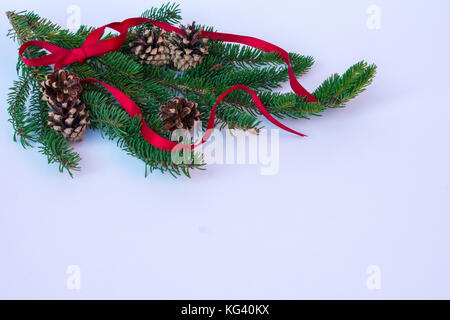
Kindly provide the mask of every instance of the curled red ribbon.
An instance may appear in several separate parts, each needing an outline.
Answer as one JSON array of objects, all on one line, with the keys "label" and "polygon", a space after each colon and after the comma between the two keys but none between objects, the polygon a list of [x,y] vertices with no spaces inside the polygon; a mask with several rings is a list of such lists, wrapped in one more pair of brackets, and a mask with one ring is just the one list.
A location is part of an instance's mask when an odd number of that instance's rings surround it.
[{"label": "curled red ribbon", "polygon": [[[24,63],[30,66],[54,65],[55,70],[76,62],[84,63],[87,58],[101,55],[118,50],[123,46],[127,36],[128,29],[146,23],[150,23],[166,31],[183,34],[182,30],[169,24],[159,21],[146,18],[131,18],[120,22],[116,22],[106,25],[91,32],[81,47],[74,49],[65,49],[44,41],[27,41],[19,49],[20,56]],[[252,37],[207,31],[203,31],[201,36],[219,41],[243,44],[268,52],[277,53],[282,61],[287,63],[291,89],[300,97],[305,98],[307,102],[318,103],[317,99],[305,89],[301,85],[297,80],[291,66],[288,52],[279,47],[265,41]],[[258,110],[271,122],[277,126],[287,131],[300,136],[304,135],[287,127],[274,118],[266,109],[255,92],[244,85],[235,85],[222,94],[217,100],[211,112],[206,131],[200,144],[205,142],[211,137],[211,131],[214,127],[216,107],[229,93],[235,90],[243,90],[249,93]],[[188,148],[193,149],[199,145],[184,145],[168,140],[154,132],[145,122],[142,117],[141,134],[152,145],[160,149],[168,151],[180,148]],[[117,100],[132,117],[143,114],[140,109],[132,99],[116,88],[93,78],[81,80],[85,83],[98,83],[105,87]],[[33,59],[26,59],[22,56],[25,49],[33,46],[40,47],[49,51],[49,54]],[[99,40],[107,27],[120,32],[117,36],[103,40]]]}]

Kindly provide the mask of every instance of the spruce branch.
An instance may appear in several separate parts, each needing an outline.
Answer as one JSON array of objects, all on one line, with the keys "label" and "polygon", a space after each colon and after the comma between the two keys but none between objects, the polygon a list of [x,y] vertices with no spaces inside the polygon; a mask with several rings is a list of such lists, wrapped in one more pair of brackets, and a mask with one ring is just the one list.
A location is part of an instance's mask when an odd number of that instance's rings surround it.
[{"label": "spruce branch", "polygon": [[40,133],[38,137],[37,141],[40,145],[38,150],[47,157],[49,165],[54,163],[58,164],[59,170],[61,173],[65,171],[73,178],[73,172],[80,170],[79,162],[81,161],[81,158],[67,142],[63,137],[48,127],[44,127]]},{"label": "spruce branch", "polygon": [[377,67],[374,65],[369,65],[366,61],[362,61],[350,67],[342,76],[336,74],[325,80],[323,84],[317,88],[313,94],[318,99],[320,103],[328,108],[344,107],[346,102],[354,98],[359,94],[365,91],[366,88],[372,83],[376,73]]},{"label": "spruce branch", "polygon": [[181,20],[181,10],[178,4],[169,2],[163,5],[159,8],[154,7],[145,11],[140,16],[143,17],[168,23],[173,25],[174,24],[178,24]]},{"label": "spruce branch", "polygon": [[51,129],[47,124],[48,116],[48,107],[46,102],[42,101],[38,87],[40,86],[38,82],[34,80],[33,85],[33,92],[30,99],[29,116],[30,114],[30,123],[35,129],[35,133],[36,137],[35,141],[38,145],[39,151],[46,156],[49,164],[54,163],[58,165],[60,173],[66,171],[73,179],[73,173],[80,170],[80,165],[81,157],[70,145],[63,137]]},{"label": "spruce branch", "polygon": [[[204,166],[200,156],[194,152],[190,153],[192,161],[189,163],[177,165],[172,162],[170,152],[160,150],[152,146],[144,139],[140,133],[141,123],[141,117],[136,117],[132,118],[117,102],[111,102],[109,97],[101,91],[93,91],[83,92],[82,100],[90,106],[91,128],[100,130],[103,137],[116,141],[118,146],[129,154],[143,161],[145,165],[146,173],[156,170],[163,172],[168,172],[174,176],[178,176],[183,173],[189,176],[192,169],[198,169]],[[158,116],[153,118],[147,116],[145,120],[150,127],[157,128],[163,125]],[[160,134],[164,135],[164,133],[156,131]]]},{"label": "spruce branch", "polygon": [[9,105],[8,112],[10,116],[9,120],[12,124],[14,132],[13,138],[15,142],[19,138],[21,145],[25,148],[31,146],[31,143],[34,139],[33,134],[34,128],[29,121],[26,105],[31,89],[31,77],[21,77],[16,81],[14,81],[13,87],[10,88],[7,101]]}]

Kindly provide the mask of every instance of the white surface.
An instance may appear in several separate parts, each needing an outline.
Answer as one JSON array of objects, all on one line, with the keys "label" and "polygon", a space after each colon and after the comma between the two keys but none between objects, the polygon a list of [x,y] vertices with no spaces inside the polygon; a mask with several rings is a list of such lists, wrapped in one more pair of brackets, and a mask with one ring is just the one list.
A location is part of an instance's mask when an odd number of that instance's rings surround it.
[{"label": "white surface", "polygon": [[[155,173],[145,180],[142,164],[96,134],[88,134],[85,142],[77,147],[83,158],[83,171],[73,179],[58,173],[36,150],[26,151],[12,141],[12,129],[7,121],[6,91],[15,77],[17,45],[2,36],[1,64],[0,157],[0,298],[146,298],[150,299],[195,298],[291,299],[308,298],[450,298],[449,219],[450,156],[449,143],[449,1],[282,1],[232,1],[182,1],[184,22],[196,21],[215,26],[221,31],[256,36],[275,43],[288,50],[314,56],[316,63],[310,73],[301,79],[306,88],[313,89],[334,72],[342,73],[352,64],[362,59],[379,65],[378,75],[370,89],[342,110],[334,110],[310,121],[286,121],[288,125],[310,135],[306,140],[281,132],[279,175],[262,177],[257,166],[209,166],[207,171],[194,173],[192,180]],[[64,26],[68,4],[76,4],[82,8],[82,23],[97,26],[135,16],[160,1],[62,1],[1,1],[0,11],[30,9]],[[368,30],[366,8],[374,3],[382,9],[381,30]],[[81,290],[68,290],[66,270],[70,264],[81,267]],[[366,268],[375,264],[381,269],[381,290],[368,290]],[[1,17],[2,34],[9,28],[6,16]]]}]

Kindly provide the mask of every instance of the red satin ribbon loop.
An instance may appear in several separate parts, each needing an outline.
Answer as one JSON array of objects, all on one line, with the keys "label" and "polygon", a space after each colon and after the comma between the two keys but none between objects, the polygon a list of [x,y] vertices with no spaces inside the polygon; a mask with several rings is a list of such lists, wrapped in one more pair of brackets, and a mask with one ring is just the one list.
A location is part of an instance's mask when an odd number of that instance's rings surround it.
[{"label": "red satin ribbon loop", "polygon": [[[20,56],[25,64],[32,66],[54,65],[55,70],[76,62],[83,63],[90,57],[98,56],[119,50],[125,42],[129,28],[135,27],[145,23],[150,23],[166,31],[183,34],[182,30],[165,22],[144,18],[132,18],[119,22],[114,22],[94,30],[89,34],[81,47],[74,49],[67,49],[42,41],[27,41],[19,49]],[[318,103],[317,99],[299,84],[290,63],[289,53],[281,48],[263,40],[251,37],[217,32],[203,31],[201,36],[210,38],[211,40],[243,44],[268,52],[277,53],[282,60],[287,64],[291,88],[300,97],[305,98],[307,102]],[[206,142],[210,137],[214,126],[216,109],[219,103],[232,91],[241,90],[248,92],[259,111],[271,122],[277,126],[287,131],[300,136],[304,135],[287,127],[274,118],[266,109],[255,92],[244,85],[235,85],[222,94],[217,100],[211,112],[206,131],[200,144]],[[168,151],[183,148],[193,149],[199,145],[182,145],[166,139],[153,131],[145,122],[142,117],[141,133],[148,142],[157,148]],[[132,117],[143,114],[135,102],[118,89],[96,79],[89,78],[81,81],[85,83],[99,83],[108,90]],[[34,59],[24,59],[23,54],[26,49],[33,46],[43,48],[51,53]],[[106,28],[111,28],[120,34],[104,40],[100,40]]]}]

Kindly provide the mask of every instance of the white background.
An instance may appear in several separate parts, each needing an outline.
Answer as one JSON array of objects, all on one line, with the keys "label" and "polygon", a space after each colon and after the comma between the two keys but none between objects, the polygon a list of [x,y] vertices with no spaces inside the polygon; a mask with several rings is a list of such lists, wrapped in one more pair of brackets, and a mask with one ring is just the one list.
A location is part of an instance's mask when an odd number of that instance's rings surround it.
[{"label": "white background", "polygon": [[[341,72],[363,58],[380,66],[374,84],[345,109],[326,111],[324,116],[310,120],[284,121],[288,125],[309,135],[305,140],[283,132],[280,138],[280,172],[273,176],[261,176],[259,166],[211,165],[206,172],[195,172],[192,179],[173,177],[156,173],[145,179],[143,165],[95,133],[88,133],[84,142],[76,146],[83,158],[82,171],[73,179],[61,174],[35,150],[26,151],[12,141],[12,129],[8,121],[6,98],[8,88],[16,77],[17,45],[3,35],[1,49],[0,172],[0,298],[110,298],[183,299],[210,298],[246,299],[355,298],[359,299],[430,298],[450,298],[449,217],[450,208],[449,89],[449,21],[450,3],[446,1],[349,1],[182,1],[183,21],[214,25],[220,31],[255,36],[277,44],[287,50],[314,56],[316,63],[309,74],[300,80],[311,91],[332,73]],[[80,6],[82,23],[97,26],[135,16],[160,1],[1,1],[0,11],[30,9],[64,26],[67,19],[67,8],[71,3]],[[68,290],[66,270],[70,264],[81,267],[81,290]],[[381,9],[381,30],[371,30],[366,27],[368,5],[378,5]],[[367,267],[377,265],[381,271],[381,290],[370,290],[367,286]],[[6,34],[8,22],[4,15],[0,19],[2,34]]]}]

